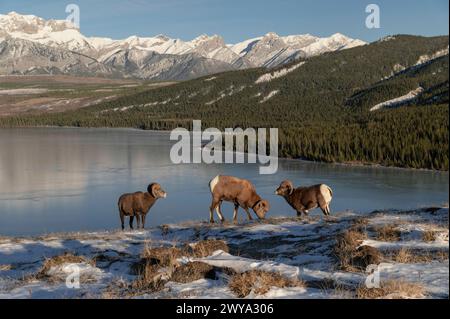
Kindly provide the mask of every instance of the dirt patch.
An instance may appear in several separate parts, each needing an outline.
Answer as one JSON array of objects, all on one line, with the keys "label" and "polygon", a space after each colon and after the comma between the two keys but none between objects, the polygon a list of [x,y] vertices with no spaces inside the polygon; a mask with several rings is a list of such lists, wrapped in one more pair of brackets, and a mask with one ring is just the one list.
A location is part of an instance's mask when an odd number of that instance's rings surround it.
[{"label": "dirt patch", "polygon": [[246,297],[253,291],[255,294],[262,295],[266,293],[273,287],[285,288],[286,287],[305,287],[305,283],[299,280],[294,280],[286,278],[280,274],[276,273],[254,270],[245,272],[233,275],[230,280],[229,285],[230,290],[234,292],[237,297],[242,298]]}]

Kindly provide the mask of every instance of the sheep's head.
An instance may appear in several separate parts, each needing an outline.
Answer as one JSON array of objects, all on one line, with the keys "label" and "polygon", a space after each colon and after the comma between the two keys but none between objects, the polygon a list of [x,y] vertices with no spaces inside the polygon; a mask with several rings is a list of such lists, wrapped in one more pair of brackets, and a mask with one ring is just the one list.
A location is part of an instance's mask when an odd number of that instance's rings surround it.
[{"label": "sheep's head", "polygon": [[149,185],[147,189],[148,193],[150,193],[153,197],[157,199],[160,198],[166,198],[167,194],[161,187],[161,185],[157,183],[153,183]]},{"label": "sheep's head", "polygon": [[259,200],[253,208],[254,211],[258,218],[263,219],[265,218],[265,216],[269,210],[270,209],[270,205],[268,201],[266,200]]},{"label": "sheep's head", "polygon": [[294,190],[294,187],[292,182],[288,180],[286,180],[282,182],[275,192],[276,195],[285,196],[291,195]]}]

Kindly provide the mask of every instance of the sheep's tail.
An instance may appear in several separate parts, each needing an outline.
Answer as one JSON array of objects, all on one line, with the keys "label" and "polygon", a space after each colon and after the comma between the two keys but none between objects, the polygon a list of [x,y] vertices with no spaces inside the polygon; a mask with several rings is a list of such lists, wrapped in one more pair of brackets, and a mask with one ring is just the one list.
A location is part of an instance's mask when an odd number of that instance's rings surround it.
[{"label": "sheep's tail", "polygon": [[213,193],[214,189],[219,181],[220,175],[218,175],[210,181],[209,185],[211,193]]},{"label": "sheep's tail", "polygon": [[328,186],[327,187],[330,193],[330,196],[333,197],[333,193],[332,189]]},{"label": "sheep's tail", "polygon": [[324,199],[328,206],[329,201],[330,203],[333,195],[333,193],[330,187],[324,184],[323,184],[321,185],[320,186],[320,192]]}]

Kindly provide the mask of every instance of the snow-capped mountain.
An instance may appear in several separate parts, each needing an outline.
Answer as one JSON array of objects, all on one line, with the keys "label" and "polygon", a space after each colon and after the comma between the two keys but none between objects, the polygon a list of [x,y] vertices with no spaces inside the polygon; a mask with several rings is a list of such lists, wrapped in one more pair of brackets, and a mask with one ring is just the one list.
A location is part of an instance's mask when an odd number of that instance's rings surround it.
[{"label": "snow-capped mountain", "polygon": [[[261,37],[248,40],[235,44],[226,44],[223,38],[218,35],[202,35],[190,41],[169,38],[163,35],[158,35],[154,37],[141,37],[133,36],[120,40],[98,37],[86,37],[70,22],[63,20],[47,20],[31,15],[22,15],[14,12],[4,15],[0,15],[0,41],[15,40],[22,40],[21,47],[27,46],[27,43],[33,43],[61,50],[66,50],[83,55],[99,63],[105,64],[106,69],[115,68],[126,76],[133,76],[145,78],[157,78],[164,73],[182,75],[181,79],[189,78],[221,71],[254,67],[274,67],[291,61],[300,57],[309,57],[327,52],[345,49],[366,44],[360,40],[355,40],[338,33],[328,38],[319,38],[308,34],[300,35],[280,36],[274,33],[269,33]],[[53,65],[49,63],[42,65],[42,57],[39,57],[40,65],[35,65],[39,69],[53,69]],[[0,64],[9,58],[0,52]],[[20,73],[27,70],[18,69],[14,71]],[[183,72],[175,69],[186,68]]]}]

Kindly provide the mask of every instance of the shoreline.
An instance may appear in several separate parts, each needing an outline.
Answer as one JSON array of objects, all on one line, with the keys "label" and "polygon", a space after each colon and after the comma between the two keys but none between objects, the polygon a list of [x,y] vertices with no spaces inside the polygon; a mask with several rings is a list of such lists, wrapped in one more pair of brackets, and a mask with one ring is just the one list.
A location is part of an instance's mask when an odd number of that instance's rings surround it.
[{"label": "shoreline", "polygon": [[[423,168],[416,168],[396,166],[386,166],[381,164],[375,163],[366,163],[358,162],[354,163],[344,162],[328,162],[309,160],[301,158],[279,157],[279,159],[286,161],[294,161],[307,163],[320,164],[334,165],[350,167],[373,168],[394,169],[403,170],[418,171],[431,172],[444,173],[449,174],[450,170],[442,170]],[[168,134],[172,131],[162,130],[149,130],[137,128],[127,127],[87,127],[65,126],[27,126],[5,127],[0,127],[0,129],[78,129],[101,130],[120,130],[124,131],[145,132],[164,134]]]},{"label": "shoreline", "polygon": [[[206,227],[228,227],[269,224],[272,222],[277,222],[287,220],[303,222],[305,218],[300,218],[293,216],[284,216],[277,215],[263,220],[255,219],[251,221],[244,220],[244,223],[233,224],[229,219],[223,224],[218,221],[211,225],[207,220],[189,220],[172,223],[155,225],[146,227],[143,231],[162,228],[163,227],[185,227],[189,228]],[[79,236],[95,235],[104,234],[105,236],[112,235],[118,235],[131,232],[140,232],[138,229],[131,230],[127,228],[123,231],[117,225],[117,228],[111,229],[79,230],[46,232],[27,235],[6,235],[0,234],[0,242],[3,240],[39,240],[52,237],[65,238],[69,238]],[[412,208],[405,208],[397,209],[391,208],[375,209],[363,214],[353,210],[348,210],[338,211],[330,216],[331,220],[338,218],[348,217],[355,218],[366,218],[381,212],[391,213],[394,214],[400,212],[410,212],[424,210],[429,210],[438,208],[443,209],[449,209],[448,202],[435,205],[428,205]],[[319,213],[310,215],[305,220],[311,219],[316,220],[325,220],[328,218]]]}]

